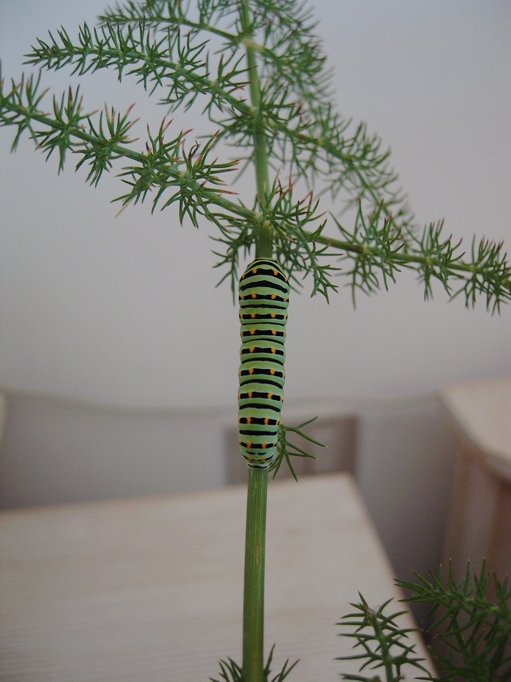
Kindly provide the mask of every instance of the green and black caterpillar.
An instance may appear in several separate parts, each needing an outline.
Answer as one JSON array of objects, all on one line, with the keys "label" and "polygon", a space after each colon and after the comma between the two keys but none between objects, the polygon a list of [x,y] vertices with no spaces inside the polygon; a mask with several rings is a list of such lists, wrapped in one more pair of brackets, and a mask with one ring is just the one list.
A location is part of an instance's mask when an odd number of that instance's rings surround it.
[{"label": "green and black caterpillar", "polygon": [[285,375],[284,371],[287,312],[290,288],[288,279],[279,263],[270,259],[257,259],[248,265],[239,282],[240,334],[241,338],[238,404],[239,441],[242,453],[250,467],[269,468],[275,458],[283,399]]}]

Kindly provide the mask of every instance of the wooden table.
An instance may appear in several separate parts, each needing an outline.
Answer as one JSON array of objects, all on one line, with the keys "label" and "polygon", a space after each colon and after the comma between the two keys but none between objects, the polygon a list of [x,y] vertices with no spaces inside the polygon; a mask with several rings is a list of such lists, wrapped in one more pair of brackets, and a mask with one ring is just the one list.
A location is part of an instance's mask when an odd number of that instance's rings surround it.
[{"label": "wooden table", "polygon": [[[133,499],[1,512],[0,517],[0,679],[9,682],[84,682],[88,681],[159,682],[202,682],[217,674],[219,658],[231,657],[240,662],[245,488],[237,487],[204,493],[149,499]],[[350,651],[350,640],[337,637],[340,629],[334,625],[361,591],[373,607],[398,594],[393,584],[393,574],[351,478],[346,473],[271,484],[269,494],[266,607],[267,618],[266,641],[269,648],[276,641],[276,664],[301,658],[289,681],[338,682],[340,671],[356,668],[332,659]]]},{"label": "wooden table", "polygon": [[491,569],[501,578],[511,573],[511,378],[448,386],[442,390],[442,398],[455,427],[457,435],[457,461],[454,493],[445,550],[445,562],[451,560],[456,576],[462,577],[469,559],[475,572],[479,569],[484,558]]}]

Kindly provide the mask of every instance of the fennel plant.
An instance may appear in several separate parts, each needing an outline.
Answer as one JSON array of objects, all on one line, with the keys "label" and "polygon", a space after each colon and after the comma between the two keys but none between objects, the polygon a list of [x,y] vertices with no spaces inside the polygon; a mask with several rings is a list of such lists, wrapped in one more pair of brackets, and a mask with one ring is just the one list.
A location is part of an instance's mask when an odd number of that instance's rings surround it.
[{"label": "fennel plant", "polygon": [[[63,29],[36,42],[26,59],[36,69],[57,70],[65,68],[81,77],[101,69],[115,70],[119,79],[134,78],[168,113],[197,106],[216,130],[197,141],[182,131],[176,132],[166,116],[157,131],[148,130],[143,143],[131,138],[132,111],[120,112],[109,106],[98,112],[86,108],[78,88],[72,88],[48,101],[39,75],[24,75],[19,82],[0,82],[0,125],[14,128],[13,150],[26,134],[47,157],[58,154],[60,171],[69,155],[88,170],[87,181],[96,186],[106,172],[117,172],[125,188],[116,199],[122,208],[146,201],[153,211],[176,205],[180,221],[187,219],[195,226],[205,219],[216,227],[217,264],[235,294],[240,264],[247,256],[278,259],[296,288],[309,276],[312,292],[328,297],[338,289],[338,276],[345,277],[354,297],[357,292],[371,293],[390,284],[403,268],[415,270],[427,297],[431,296],[433,280],[439,281],[449,297],[463,296],[468,307],[481,295],[492,312],[511,298],[510,269],[502,245],[482,239],[468,250],[445,235],[441,223],[418,227],[379,138],[335,111],[332,101],[330,78],[310,10],[297,0],[126,0],[106,10],[94,28],[85,24],[72,34]],[[249,468],[248,491],[242,665],[223,663],[222,678],[258,682],[269,679],[271,657],[265,665],[263,654],[264,602],[264,564],[267,470]],[[236,178],[249,165],[255,170],[255,186],[251,203],[243,202],[231,188]],[[353,208],[354,219],[346,224],[346,213],[323,215],[319,201],[325,191],[343,207]],[[278,461],[308,454],[289,445],[283,426]],[[235,149],[235,159],[216,157],[219,147]],[[291,668],[286,668],[273,679],[282,680]],[[326,224],[332,225],[335,237],[325,233]]]}]

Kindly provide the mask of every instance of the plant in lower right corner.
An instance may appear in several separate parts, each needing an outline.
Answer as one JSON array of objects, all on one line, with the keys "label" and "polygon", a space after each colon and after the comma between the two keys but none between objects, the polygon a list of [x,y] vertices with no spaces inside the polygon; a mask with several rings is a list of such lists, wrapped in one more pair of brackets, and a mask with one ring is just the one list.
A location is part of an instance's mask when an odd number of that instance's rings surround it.
[{"label": "plant in lower right corner", "polygon": [[[386,682],[397,682],[403,678],[402,671],[406,666],[412,666],[426,674],[427,670],[422,664],[424,660],[415,654],[415,644],[411,643],[407,635],[415,629],[402,627],[397,623],[397,619],[406,612],[402,610],[391,613],[385,613],[392,599],[387,601],[374,611],[359,592],[359,602],[351,604],[355,610],[343,617],[338,625],[348,628],[349,632],[343,632],[342,636],[352,638],[355,642],[354,646],[355,652],[350,656],[341,657],[337,660],[359,660],[361,664],[359,670],[377,671],[381,668],[384,672]],[[346,680],[356,680],[370,682],[376,682],[382,679],[376,673],[368,676],[352,674],[343,674],[342,678]]]},{"label": "plant in lower right corner", "polygon": [[354,655],[342,657],[338,660],[361,660],[360,673],[368,670],[369,675],[343,674],[343,679],[370,682],[397,682],[404,679],[404,670],[415,671],[414,679],[451,682],[509,682],[511,678],[511,592],[506,578],[502,581],[488,571],[484,561],[479,575],[472,576],[469,563],[463,579],[456,582],[450,566],[446,580],[441,569],[436,575],[431,572],[428,579],[416,574],[416,582],[397,580],[396,585],[409,593],[406,602],[427,604],[430,608],[429,614],[437,617],[428,629],[433,635],[429,649],[439,674],[434,676],[424,665],[425,660],[417,655],[408,635],[415,629],[400,626],[398,620],[403,611],[390,614],[385,612],[391,599],[376,610],[371,609],[361,594],[359,603],[352,604],[355,611],[343,617],[339,624],[350,629],[341,635],[355,639]]}]

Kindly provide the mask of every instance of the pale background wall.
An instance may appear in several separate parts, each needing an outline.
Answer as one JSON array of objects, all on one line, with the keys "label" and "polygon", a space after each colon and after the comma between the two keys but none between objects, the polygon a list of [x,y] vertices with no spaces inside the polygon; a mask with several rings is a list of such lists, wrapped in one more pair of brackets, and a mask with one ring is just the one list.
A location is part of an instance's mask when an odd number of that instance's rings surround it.
[{"label": "pale background wall", "polygon": [[[214,269],[209,228],[180,227],[172,211],[150,217],[148,207],[131,208],[115,218],[117,207],[108,201],[121,192],[119,181],[108,178],[97,191],[84,185],[84,172],[57,174],[55,158],[47,164],[26,140],[14,156],[9,156],[10,131],[0,130],[1,291],[0,304],[0,382],[11,399],[0,465],[0,493],[4,506],[176,491],[223,484],[223,428],[235,418],[238,344],[237,314],[226,286],[214,289],[220,273]],[[333,408],[362,415],[358,481],[399,574],[437,564],[450,482],[450,434],[435,396],[444,383],[510,374],[510,308],[492,318],[481,305],[467,312],[459,300],[449,304],[440,290],[432,302],[423,302],[421,289],[406,272],[389,292],[359,299],[355,313],[347,289],[330,302],[294,295],[289,320],[286,404],[306,412]],[[315,7],[325,51],[336,70],[335,84],[340,111],[368,123],[393,150],[392,161],[421,223],[446,219],[446,230],[469,243],[474,234],[510,243],[511,183],[510,4],[504,1],[438,0],[416,3],[399,0],[317,0]],[[37,0],[0,1],[0,52],[4,76],[19,78],[22,56],[34,39],[63,24],[71,31],[81,19],[91,21],[104,7],[103,1]],[[82,82],[85,101],[92,111],[107,101],[122,110],[136,100],[136,115],[157,125],[163,113],[130,84],[120,89],[113,76],[98,73]],[[98,405],[84,413],[58,402],[37,400],[34,393]],[[68,84],[67,73],[43,78],[59,92]],[[175,121],[175,125],[200,128],[200,120]],[[127,415],[143,415],[135,430]]]}]

